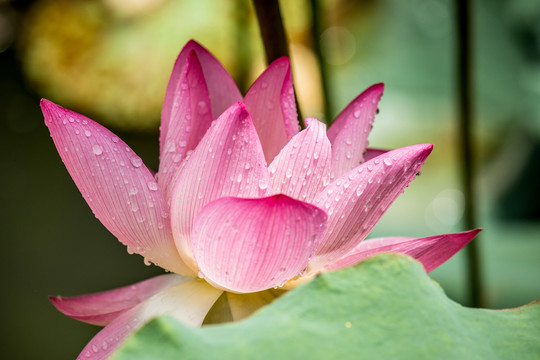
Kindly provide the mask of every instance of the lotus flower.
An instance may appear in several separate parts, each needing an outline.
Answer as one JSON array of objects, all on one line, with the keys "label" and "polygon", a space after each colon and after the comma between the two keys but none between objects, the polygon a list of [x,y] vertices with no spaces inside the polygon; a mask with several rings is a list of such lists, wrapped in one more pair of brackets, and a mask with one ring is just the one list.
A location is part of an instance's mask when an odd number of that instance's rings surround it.
[{"label": "lotus flower", "polygon": [[46,123],[64,164],[97,218],[132,252],[171,272],[133,285],[101,293],[70,298],[52,297],[51,301],[62,313],[88,323],[105,326],[82,351],[79,358],[106,359],[128,335],[152,317],[168,314],[191,326],[200,326],[215,303],[223,295],[233,320],[244,318],[276,297],[274,288],[290,289],[318,273],[353,265],[375,253],[396,251],[413,256],[429,271],[443,263],[473,238],[479,230],[418,239],[406,238],[386,238],[363,241],[385,211],[416,175],[432,149],[430,144],[415,145],[387,152],[366,149],[367,139],[383,89],[382,83],[372,86],[356,98],[337,118],[327,134],[325,125],[314,119],[306,119],[307,128],[299,132],[289,60],[282,57],[271,64],[243,97],[222,65],[203,47],[191,40],[184,48],[175,63],[166,94],[162,115],[159,170],[155,176],[126,144],[111,132],[90,119],[45,100],[41,104]]}]

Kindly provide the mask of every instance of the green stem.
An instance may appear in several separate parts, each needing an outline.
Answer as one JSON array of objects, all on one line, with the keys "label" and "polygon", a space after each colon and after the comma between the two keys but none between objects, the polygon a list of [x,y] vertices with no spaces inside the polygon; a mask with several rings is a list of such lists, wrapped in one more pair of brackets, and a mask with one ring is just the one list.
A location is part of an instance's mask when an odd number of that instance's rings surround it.
[{"label": "green stem", "polygon": [[[289,57],[288,43],[282,19],[278,0],[253,0],[254,5],[258,20],[266,55],[266,59],[268,64],[280,57],[285,56]],[[305,129],[305,125],[299,106],[296,94],[295,92],[296,103],[298,114],[299,122],[302,129]]]},{"label": "green stem", "polygon": [[[474,171],[474,158],[472,142],[472,115],[473,103],[472,62],[472,50],[471,17],[472,0],[456,0],[456,4],[457,54],[458,92],[461,154],[462,174],[462,183],[465,201],[464,217],[465,227],[471,229],[476,227],[476,217],[475,194],[473,185]],[[485,307],[482,290],[481,270],[479,256],[478,237],[466,247],[468,270],[469,295],[473,306],[478,307]]]},{"label": "green stem", "polygon": [[332,103],[331,105],[328,77],[328,68],[327,63],[323,57],[320,42],[322,31],[322,14],[320,0],[312,0],[310,1],[312,16],[312,46],[318,60],[322,87],[324,120],[328,127],[331,125],[332,121]]}]

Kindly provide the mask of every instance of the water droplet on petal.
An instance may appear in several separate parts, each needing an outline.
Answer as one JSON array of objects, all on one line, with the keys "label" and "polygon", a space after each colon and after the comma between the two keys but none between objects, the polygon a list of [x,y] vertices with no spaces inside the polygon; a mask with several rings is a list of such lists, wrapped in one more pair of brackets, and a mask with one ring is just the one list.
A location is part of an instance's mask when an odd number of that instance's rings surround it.
[{"label": "water droplet on petal", "polygon": [[286,170],[286,174],[285,174],[287,178],[291,178],[292,176],[292,170],[293,169],[289,168]]},{"label": "water droplet on petal", "polygon": [[85,135],[85,136],[90,137],[91,135],[91,131],[87,129],[84,131]]},{"label": "water droplet on petal", "polygon": [[199,101],[197,105],[199,114],[203,115],[207,113],[208,113],[208,106],[205,101]]},{"label": "water droplet on petal", "polygon": [[143,163],[141,158],[137,157],[132,157],[130,160],[131,163],[134,167],[139,168]]},{"label": "water droplet on petal", "polygon": [[156,182],[152,181],[148,182],[148,187],[151,191],[155,191],[158,190],[158,186]]},{"label": "water droplet on petal", "polygon": [[265,179],[261,179],[260,181],[259,179],[259,188],[262,190],[267,189],[268,185],[267,181]]},{"label": "water droplet on petal", "polygon": [[103,151],[103,148],[99,145],[93,145],[93,148],[92,149],[94,154],[97,155],[101,155]]}]

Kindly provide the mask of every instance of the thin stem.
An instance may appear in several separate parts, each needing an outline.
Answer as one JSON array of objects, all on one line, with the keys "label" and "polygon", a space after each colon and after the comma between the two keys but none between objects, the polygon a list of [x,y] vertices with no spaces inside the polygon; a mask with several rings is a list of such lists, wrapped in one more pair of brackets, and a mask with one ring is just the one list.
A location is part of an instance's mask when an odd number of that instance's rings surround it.
[{"label": "thin stem", "polygon": [[[473,185],[474,171],[474,157],[472,143],[472,111],[474,102],[472,76],[472,50],[471,17],[472,0],[456,0],[456,25],[458,42],[457,49],[458,93],[461,150],[462,180],[465,202],[464,217],[465,227],[470,230],[476,226],[476,217],[475,194]],[[477,238],[467,246],[466,251],[468,266],[469,295],[473,306],[478,307],[484,307],[478,243]]]},{"label": "thin stem", "polygon": [[312,0],[310,1],[312,16],[312,34],[313,50],[314,50],[319,63],[323,100],[323,110],[325,123],[330,126],[332,122],[332,104],[330,98],[327,70],[328,70],[327,63],[323,57],[320,41],[322,30],[322,14],[320,0]]},{"label": "thin stem", "polygon": [[[285,56],[289,57],[288,43],[282,19],[278,0],[253,0],[254,5],[258,20],[266,55],[266,59],[268,64],[280,57]],[[296,104],[300,126],[304,129],[305,125],[299,106],[296,94],[295,93]]]},{"label": "thin stem", "polygon": [[249,0],[241,0],[235,2],[234,6],[235,6],[234,16],[236,48],[235,67],[235,80],[238,85],[241,92],[246,93],[248,86],[249,71],[251,64],[251,41],[248,29],[250,25]]}]

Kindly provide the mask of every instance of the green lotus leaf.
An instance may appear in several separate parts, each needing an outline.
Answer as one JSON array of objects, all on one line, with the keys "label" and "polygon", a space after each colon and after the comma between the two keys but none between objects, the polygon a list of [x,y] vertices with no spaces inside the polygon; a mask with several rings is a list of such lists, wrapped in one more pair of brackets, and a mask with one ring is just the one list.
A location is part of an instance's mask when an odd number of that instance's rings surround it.
[{"label": "green lotus leaf", "polygon": [[158,318],[150,322],[128,339],[112,358],[116,360],[164,359],[332,359],[537,359],[540,352],[540,301],[511,310],[491,310],[466,308],[449,299],[437,283],[427,276],[420,264],[410,258],[395,254],[385,254],[370,258],[355,267],[321,275],[309,283],[288,293],[244,321],[203,327],[199,329],[189,328],[169,317]]}]

